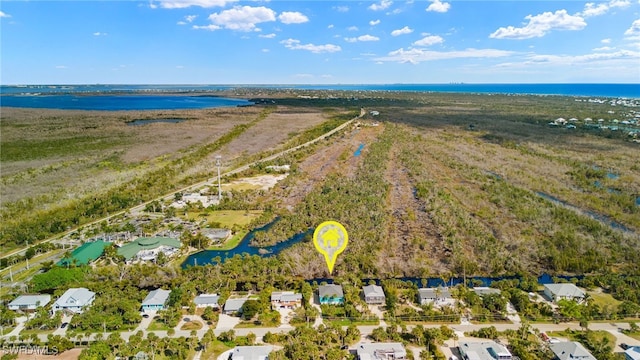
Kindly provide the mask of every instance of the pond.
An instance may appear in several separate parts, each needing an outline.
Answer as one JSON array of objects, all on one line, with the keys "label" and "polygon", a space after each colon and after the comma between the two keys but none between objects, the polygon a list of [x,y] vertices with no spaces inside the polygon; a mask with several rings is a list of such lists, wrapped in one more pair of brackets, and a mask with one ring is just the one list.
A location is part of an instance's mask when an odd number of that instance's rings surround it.
[{"label": "pond", "polygon": [[216,257],[222,262],[238,254],[258,255],[264,257],[275,255],[288,248],[298,243],[302,242],[306,238],[310,238],[313,233],[313,229],[298,233],[286,240],[271,246],[263,247],[258,247],[250,246],[251,241],[257,232],[269,230],[280,218],[276,218],[275,220],[261,227],[251,230],[241,241],[238,246],[230,250],[206,250],[195,253],[189,256],[182,265],[183,269],[189,266],[196,266],[200,265],[213,264],[217,263]]}]

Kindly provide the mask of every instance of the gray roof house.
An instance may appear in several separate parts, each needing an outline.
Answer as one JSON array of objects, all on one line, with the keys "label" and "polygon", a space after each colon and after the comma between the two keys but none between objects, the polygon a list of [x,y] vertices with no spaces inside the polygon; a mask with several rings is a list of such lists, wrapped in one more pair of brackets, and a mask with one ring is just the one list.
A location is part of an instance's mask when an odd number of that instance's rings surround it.
[{"label": "gray roof house", "polygon": [[197,308],[209,307],[217,308],[219,307],[219,303],[218,302],[220,297],[216,294],[200,294],[194,298],[194,302]]},{"label": "gray roof house", "polygon": [[171,290],[157,289],[150,292],[145,298],[142,303],[142,311],[154,311],[161,310],[165,309],[166,304],[167,304]]},{"label": "gray roof house", "polygon": [[578,342],[559,342],[557,343],[553,343],[549,346],[551,350],[555,355],[555,359],[560,360],[597,360],[583,345]]},{"label": "gray roof house", "polygon": [[478,295],[482,297],[482,296],[494,294],[500,294],[501,292],[499,289],[487,287],[475,287],[471,290],[474,292]]},{"label": "gray roof house", "polygon": [[243,305],[247,300],[250,300],[247,298],[241,298],[237,299],[229,299],[225,302],[223,310],[224,315],[225,314],[233,314],[239,312]]},{"label": "gray roof house", "polygon": [[550,299],[555,302],[556,302],[562,299],[574,300],[580,303],[584,298],[586,293],[572,283],[559,283],[557,284],[544,284],[544,294]]},{"label": "gray roof house", "polygon": [[407,353],[402,343],[396,342],[391,343],[359,343],[356,348],[357,360],[387,360],[406,359]]},{"label": "gray roof house", "polygon": [[459,341],[459,347],[460,353],[464,359],[471,360],[512,360],[512,355],[506,347],[493,341],[470,342],[464,341]]},{"label": "gray roof house", "polygon": [[335,305],[344,303],[344,295],[342,287],[340,285],[332,284],[328,284],[326,285],[320,285],[318,289],[318,293],[319,299],[320,304],[331,304]]},{"label": "gray roof house", "polygon": [[271,297],[271,301],[272,309],[291,309],[299,307],[302,305],[302,294],[289,291],[283,292],[272,292]]},{"label": "gray roof house", "polygon": [[422,288],[418,289],[418,301],[421,306],[428,303],[439,303],[443,302],[452,301],[453,298],[448,287],[440,287],[436,288]]},{"label": "gray roof house", "polygon": [[378,304],[385,304],[386,298],[382,287],[377,285],[368,285],[363,287],[364,299],[367,304],[375,305]]},{"label": "gray roof house", "polygon": [[267,345],[262,346],[238,346],[233,349],[230,355],[229,360],[268,360],[268,354],[273,351],[273,346]]},{"label": "gray roof house", "polygon": [[8,308],[15,311],[16,310],[25,311],[34,310],[40,307],[46,306],[51,300],[51,296],[46,294],[42,295],[21,295],[12,301],[8,304]]},{"label": "gray roof house", "polygon": [[82,313],[86,307],[90,306],[95,298],[95,293],[85,288],[70,288],[53,304],[52,309],[54,313],[58,311],[66,311],[76,313]]},{"label": "gray roof house", "polygon": [[640,360],[640,346],[632,346],[625,350],[624,354],[625,356],[625,360]]}]

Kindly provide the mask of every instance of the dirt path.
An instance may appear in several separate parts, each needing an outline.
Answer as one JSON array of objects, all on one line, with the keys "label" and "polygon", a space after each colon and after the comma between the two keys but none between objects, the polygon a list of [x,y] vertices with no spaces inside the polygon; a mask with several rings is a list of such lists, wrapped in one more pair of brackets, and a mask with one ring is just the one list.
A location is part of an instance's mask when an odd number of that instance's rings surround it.
[{"label": "dirt path", "polygon": [[402,164],[398,156],[399,149],[395,146],[391,148],[390,158],[385,171],[385,179],[392,185],[388,197],[389,210],[392,216],[390,227],[388,243],[382,249],[382,254],[378,258],[381,271],[404,276],[422,276],[434,271],[444,270],[444,264],[439,262],[445,252],[439,237],[436,228],[425,209],[425,204],[414,195],[415,187],[408,175],[407,170]]}]

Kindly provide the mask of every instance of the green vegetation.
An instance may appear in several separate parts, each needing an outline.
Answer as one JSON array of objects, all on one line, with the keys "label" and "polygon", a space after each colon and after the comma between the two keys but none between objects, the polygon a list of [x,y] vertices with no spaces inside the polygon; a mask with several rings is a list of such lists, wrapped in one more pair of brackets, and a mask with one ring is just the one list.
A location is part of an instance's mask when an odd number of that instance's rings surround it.
[{"label": "green vegetation", "polygon": [[230,229],[236,227],[246,228],[251,222],[262,214],[263,210],[230,210],[208,211],[203,212],[199,211],[188,211],[186,218],[188,220],[201,220],[206,219],[207,223],[212,227],[218,227]]}]

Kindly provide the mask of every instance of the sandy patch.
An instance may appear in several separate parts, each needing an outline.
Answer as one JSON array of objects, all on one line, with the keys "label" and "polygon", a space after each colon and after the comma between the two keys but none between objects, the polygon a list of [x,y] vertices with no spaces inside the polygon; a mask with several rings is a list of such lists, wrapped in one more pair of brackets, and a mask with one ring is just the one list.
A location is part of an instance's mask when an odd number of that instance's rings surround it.
[{"label": "sandy patch", "polygon": [[268,190],[275,186],[278,182],[286,178],[290,174],[286,173],[285,174],[273,175],[263,175],[254,177],[238,179],[233,181],[228,184],[222,184],[223,191],[236,190],[247,190],[251,189],[260,190]]}]

